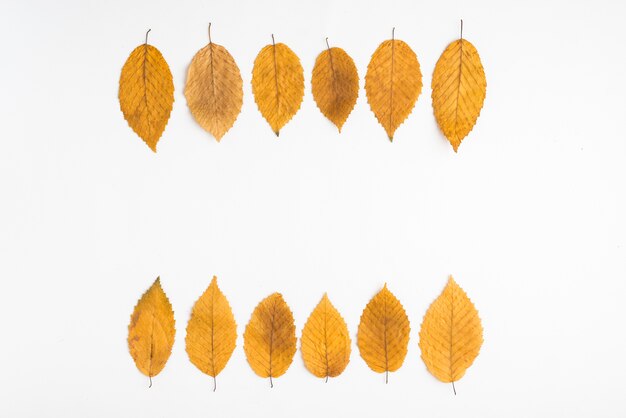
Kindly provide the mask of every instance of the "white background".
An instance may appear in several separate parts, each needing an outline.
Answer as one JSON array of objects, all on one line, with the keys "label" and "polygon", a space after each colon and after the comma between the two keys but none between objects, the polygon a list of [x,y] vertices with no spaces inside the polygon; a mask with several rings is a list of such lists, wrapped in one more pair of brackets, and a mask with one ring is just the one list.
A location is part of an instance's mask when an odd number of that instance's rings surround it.
[{"label": "white background", "polygon": [[[626,331],[623,299],[626,288],[625,160],[626,72],[623,1],[314,1],[33,1],[3,0],[0,12],[1,57],[0,242],[0,416],[153,417],[304,416],[431,417],[625,416]],[[347,321],[353,340],[352,359],[344,374],[326,384],[306,372],[299,351],[289,371],[271,388],[247,367],[241,335],[255,305],[271,292],[281,291],[294,312],[298,333],[325,290]],[[475,302],[483,321],[485,343],[475,363],[457,385],[458,396],[428,373],[419,357],[418,334],[423,313],[445,284],[451,273]],[[487,100],[475,128],[456,155],[436,126],[430,102],[431,73],[442,50],[459,34],[459,18],[465,19],[465,36],[480,52],[488,80]],[[159,48],[171,67],[176,88],[174,109],[156,155],[126,126],[117,99],[119,73],[125,60],[151,27],[150,43]],[[218,144],[191,117],[182,94],[187,66],[196,51],[207,43],[207,25],[211,20],[213,40],[227,47],[239,64],[244,82],[244,107],[235,125]],[[389,38],[394,25],[397,37],[411,44],[422,65],[424,88],[414,110],[390,144],[369,108],[362,87],[367,64],[378,43]],[[212,382],[188,361],[184,348],[185,327],[192,305],[209,283],[216,274],[238,321],[238,346],[212,393]],[[276,138],[255,106],[249,85],[253,60],[273,34],[298,54],[305,70],[306,94],[300,111]],[[406,364],[384,384],[384,376],[371,372],[357,352],[356,332],[362,308],[385,282],[403,303],[413,326]],[[158,275],[174,307],[178,332],[172,355],[151,389],[132,361],[125,342],[132,306]],[[361,77],[360,97],[341,134],[318,112],[310,92],[310,71],[326,37],[353,56]]]}]

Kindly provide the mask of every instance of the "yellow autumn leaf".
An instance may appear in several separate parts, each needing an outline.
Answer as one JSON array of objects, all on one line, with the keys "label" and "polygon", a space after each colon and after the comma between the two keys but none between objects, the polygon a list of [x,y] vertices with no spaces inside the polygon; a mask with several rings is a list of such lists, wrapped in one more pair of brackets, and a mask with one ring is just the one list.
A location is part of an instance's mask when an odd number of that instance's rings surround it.
[{"label": "yellow autumn leaf", "polygon": [[428,370],[440,381],[448,383],[457,381],[462,378],[479,353],[483,340],[483,328],[476,309],[466,294],[450,276],[447,285],[441,294],[431,305],[425,315],[421,327],[419,344],[421,351],[421,356]]},{"label": "yellow autumn leaf", "polygon": [[349,361],[351,350],[351,342],[348,331],[347,325],[340,314],[332,304],[325,293],[322,299],[311,314],[303,328],[301,340],[301,351],[305,365],[310,372],[316,376],[321,378],[336,377],[343,372]]},{"label": "yellow autumn leaf", "polygon": [[255,100],[262,115],[267,121],[277,136],[282,128],[299,110],[304,94],[304,80],[303,69],[297,56],[288,46],[282,43],[274,43],[264,47],[259,53],[255,60],[252,75],[252,89]]},{"label": "yellow autumn leaf", "polygon": [[273,387],[273,378],[283,375],[287,370],[292,362],[296,349],[296,340],[294,319],[291,311],[280,293],[274,293],[258,303],[244,332],[244,349],[248,362],[255,373],[259,376],[265,378],[269,377],[271,386]]},{"label": "yellow autumn leaf", "polygon": [[233,125],[241,111],[243,100],[243,84],[239,69],[232,56],[223,46],[211,42],[209,24],[209,44],[198,51],[193,58],[188,70],[185,91],[188,106],[196,121],[219,141],[223,136]]},{"label": "yellow autumn leaf", "polygon": [[422,76],[419,63],[416,55],[407,43],[393,38],[381,43],[372,56],[365,77],[365,88],[368,101],[373,112],[379,122],[384,128],[390,140],[393,140],[393,136],[396,130],[410,114],[422,90]]},{"label": "yellow autumn leaf", "polygon": [[440,57],[435,67],[432,80],[432,98],[435,117],[440,128],[456,152],[461,143],[473,128],[480,114],[486,94],[486,79],[483,67],[477,50],[470,42],[462,38],[461,31],[461,39],[450,43]]},{"label": "yellow autumn leaf", "polygon": [[315,102],[322,113],[337,126],[339,132],[355,105],[358,96],[359,84],[357,69],[352,59],[343,49],[335,47],[331,48],[328,45],[328,49],[320,53],[317,58],[312,73],[312,92]]},{"label": "yellow autumn leaf", "polygon": [[225,367],[235,349],[237,336],[235,319],[228,301],[217,285],[217,278],[214,276],[209,286],[194,305],[187,327],[186,344],[186,350],[190,360],[196,367],[204,373],[213,377],[215,392],[216,386],[216,377]]},{"label": "yellow autumn leaf", "polygon": [[382,290],[371,299],[362,313],[358,330],[357,342],[361,356],[372,370],[378,373],[386,372],[386,383],[388,379],[388,372],[399,370],[407,354],[410,330],[410,324],[406,313],[400,302],[387,288],[386,283]]},{"label": "yellow autumn leaf", "polygon": [[157,278],[151,287],[146,291],[138,302],[133,311],[128,329],[128,344],[130,353],[137,367],[142,373],[150,378],[150,387],[152,383],[151,378],[159,374],[164,367],[171,353],[175,335],[175,324],[174,315],[171,304],[162,289],[159,278]]},{"label": "yellow autumn leaf", "polygon": [[133,50],[122,69],[119,84],[119,100],[121,109],[129,125],[144,141],[155,153],[156,146],[162,134],[169,119],[174,100],[174,87],[169,66],[158,49],[147,43],[148,32],[146,34],[146,42]]}]

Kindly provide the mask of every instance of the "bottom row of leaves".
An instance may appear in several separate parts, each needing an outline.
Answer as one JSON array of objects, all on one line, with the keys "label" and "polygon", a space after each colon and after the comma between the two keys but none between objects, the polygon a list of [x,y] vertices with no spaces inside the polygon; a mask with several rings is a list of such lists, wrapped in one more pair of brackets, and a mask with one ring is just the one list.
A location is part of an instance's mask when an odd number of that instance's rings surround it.
[{"label": "bottom row of leaves", "polygon": [[[458,381],[477,356],[483,342],[481,322],[476,309],[466,294],[451,277],[441,295],[430,305],[421,325],[419,344],[422,358],[428,370],[440,381],[448,383]],[[236,323],[229,302],[219,288],[215,276],[209,286],[194,305],[187,327],[186,348],[190,361],[199,369],[214,379],[225,367],[235,349],[237,334]],[[249,365],[259,377],[272,379],[283,375],[291,364],[296,351],[296,331],[293,314],[280,293],[273,293],[257,305],[244,332],[244,349]],[[400,368],[407,354],[410,328],[409,320],[403,306],[386,286],[369,301],[361,316],[356,339],[360,354],[372,371],[388,374]],[[130,352],[138,369],[150,379],[160,373],[169,358],[174,341],[175,323],[172,307],[157,278],[135,306],[129,327],[128,343]],[[317,377],[326,379],[340,375],[348,364],[351,352],[351,341],[346,323],[325,293],[305,324],[301,335],[301,351],[306,368]]]}]

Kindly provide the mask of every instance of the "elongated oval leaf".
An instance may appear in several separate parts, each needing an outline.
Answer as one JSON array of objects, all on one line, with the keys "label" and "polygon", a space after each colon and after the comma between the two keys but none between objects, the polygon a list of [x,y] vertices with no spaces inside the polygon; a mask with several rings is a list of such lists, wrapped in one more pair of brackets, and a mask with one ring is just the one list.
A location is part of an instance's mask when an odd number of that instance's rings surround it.
[{"label": "elongated oval leaf", "polygon": [[432,80],[432,98],[435,117],[440,128],[456,152],[461,143],[473,128],[480,114],[486,94],[486,79],[483,67],[476,48],[468,41],[464,39],[460,39],[449,44],[440,57],[435,67]]},{"label": "elongated oval leaf", "polygon": [[175,335],[175,324],[174,315],[171,304],[162,289],[159,278],[157,278],[152,286],[146,291],[138,302],[133,311],[128,329],[128,344],[130,353],[138,369],[145,375],[151,378],[159,374],[164,367],[171,353]]},{"label": "elongated oval leaf", "polygon": [[144,141],[154,152],[169,119],[174,100],[174,87],[169,67],[159,50],[146,42],[133,50],[122,69],[119,84],[119,100],[121,109],[129,125]]},{"label": "elongated oval leaf", "polygon": [[214,391],[215,389],[215,378],[225,367],[235,349],[237,336],[235,319],[232,310],[228,301],[217,285],[217,278],[214,276],[209,286],[194,305],[187,327],[186,344],[186,350],[190,360],[199,370],[214,378]]}]

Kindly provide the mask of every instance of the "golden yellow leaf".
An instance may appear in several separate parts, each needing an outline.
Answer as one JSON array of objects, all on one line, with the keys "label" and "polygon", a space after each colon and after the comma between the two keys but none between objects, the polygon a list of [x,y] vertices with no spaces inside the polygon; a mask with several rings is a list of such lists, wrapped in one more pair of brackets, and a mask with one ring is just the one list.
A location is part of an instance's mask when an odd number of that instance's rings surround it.
[{"label": "golden yellow leaf", "polygon": [[174,87],[169,66],[158,49],[148,44],[146,35],[146,42],[133,50],[122,69],[119,84],[119,100],[121,109],[129,125],[144,141],[155,153],[156,146],[162,134],[169,119],[174,100]]},{"label": "golden yellow leaf", "polygon": [[483,67],[476,48],[468,41],[462,38],[449,44],[440,57],[435,67],[432,80],[432,98],[435,117],[440,128],[449,141],[456,153],[462,141],[473,128],[480,114],[486,94],[486,79]]},{"label": "golden yellow leaf", "polygon": [[151,378],[159,373],[164,367],[171,353],[175,335],[175,322],[172,307],[160,284],[161,279],[157,278],[151,287],[141,297],[134,309],[128,331],[128,343],[130,353],[138,369],[145,375]]},{"label": "golden yellow leaf", "polygon": [[421,92],[422,86],[422,76],[419,63],[416,55],[407,43],[393,38],[381,43],[374,53],[368,66],[365,78],[365,87],[367,98],[371,108],[379,122],[384,128],[390,140],[393,140],[394,133],[411,112]]},{"label": "golden yellow leaf", "polygon": [[407,354],[410,330],[410,323],[405,311],[399,300],[388,290],[386,284],[382,290],[370,300],[362,313],[358,330],[357,341],[361,356],[372,370],[379,373],[385,372],[387,381],[389,371],[393,372],[400,368]]},{"label": "golden yellow leaf", "polygon": [[447,285],[441,294],[431,305],[425,315],[421,327],[419,344],[421,351],[421,356],[429,371],[440,381],[448,383],[457,381],[462,378],[466,370],[473,362],[479,353],[483,340],[482,334],[483,330],[478,313],[474,306],[466,294],[450,276]]},{"label": "golden yellow leaf", "polygon": [[346,323],[340,314],[332,304],[325,293],[321,300],[309,317],[302,331],[301,348],[303,359],[306,367],[314,375],[321,378],[336,377],[343,372],[349,361],[351,350],[351,342]]},{"label": "golden yellow leaf", "polygon": [[198,51],[192,60],[188,70],[185,94],[190,111],[199,124],[219,141],[223,136],[233,125],[240,113],[243,101],[243,84],[239,69],[230,53],[222,46],[211,42],[209,24],[209,44]]},{"label": "golden yellow leaf", "polygon": [[296,349],[296,340],[294,319],[291,311],[280,293],[274,293],[258,303],[244,332],[244,349],[248,362],[255,373],[261,377],[270,379],[270,385],[273,386],[272,378],[278,377],[284,374],[292,362]]},{"label": "golden yellow leaf", "polygon": [[280,130],[299,110],[304,94],[304,80],[303,69],[297,56],[289,47],[281,43],[264,46],[255,59],[252,75],[252,90],[258,107],[262,115],[266,119],[277,136]]},{"label": "golden yellow leaf", "polygon": [[355,105],[358,96],[359,84],[357,69],[352,59],[343,49],[335,47],[329,48],[318,55],[313,70],[311,83],[313,97],[320,111],[337,126],[339,132]]},{"label": "golden yellow leaf", "polygon": [[236,322],[231,308],[228,301],[217,285],[217,278],[214,276],[209,286],[194,305],[187,327],[186,344],[186,350],[191,362],[204,373],[214,378],[214,391],[216,387],[215,377],[223,370],[230,358],[236,346]]}]

